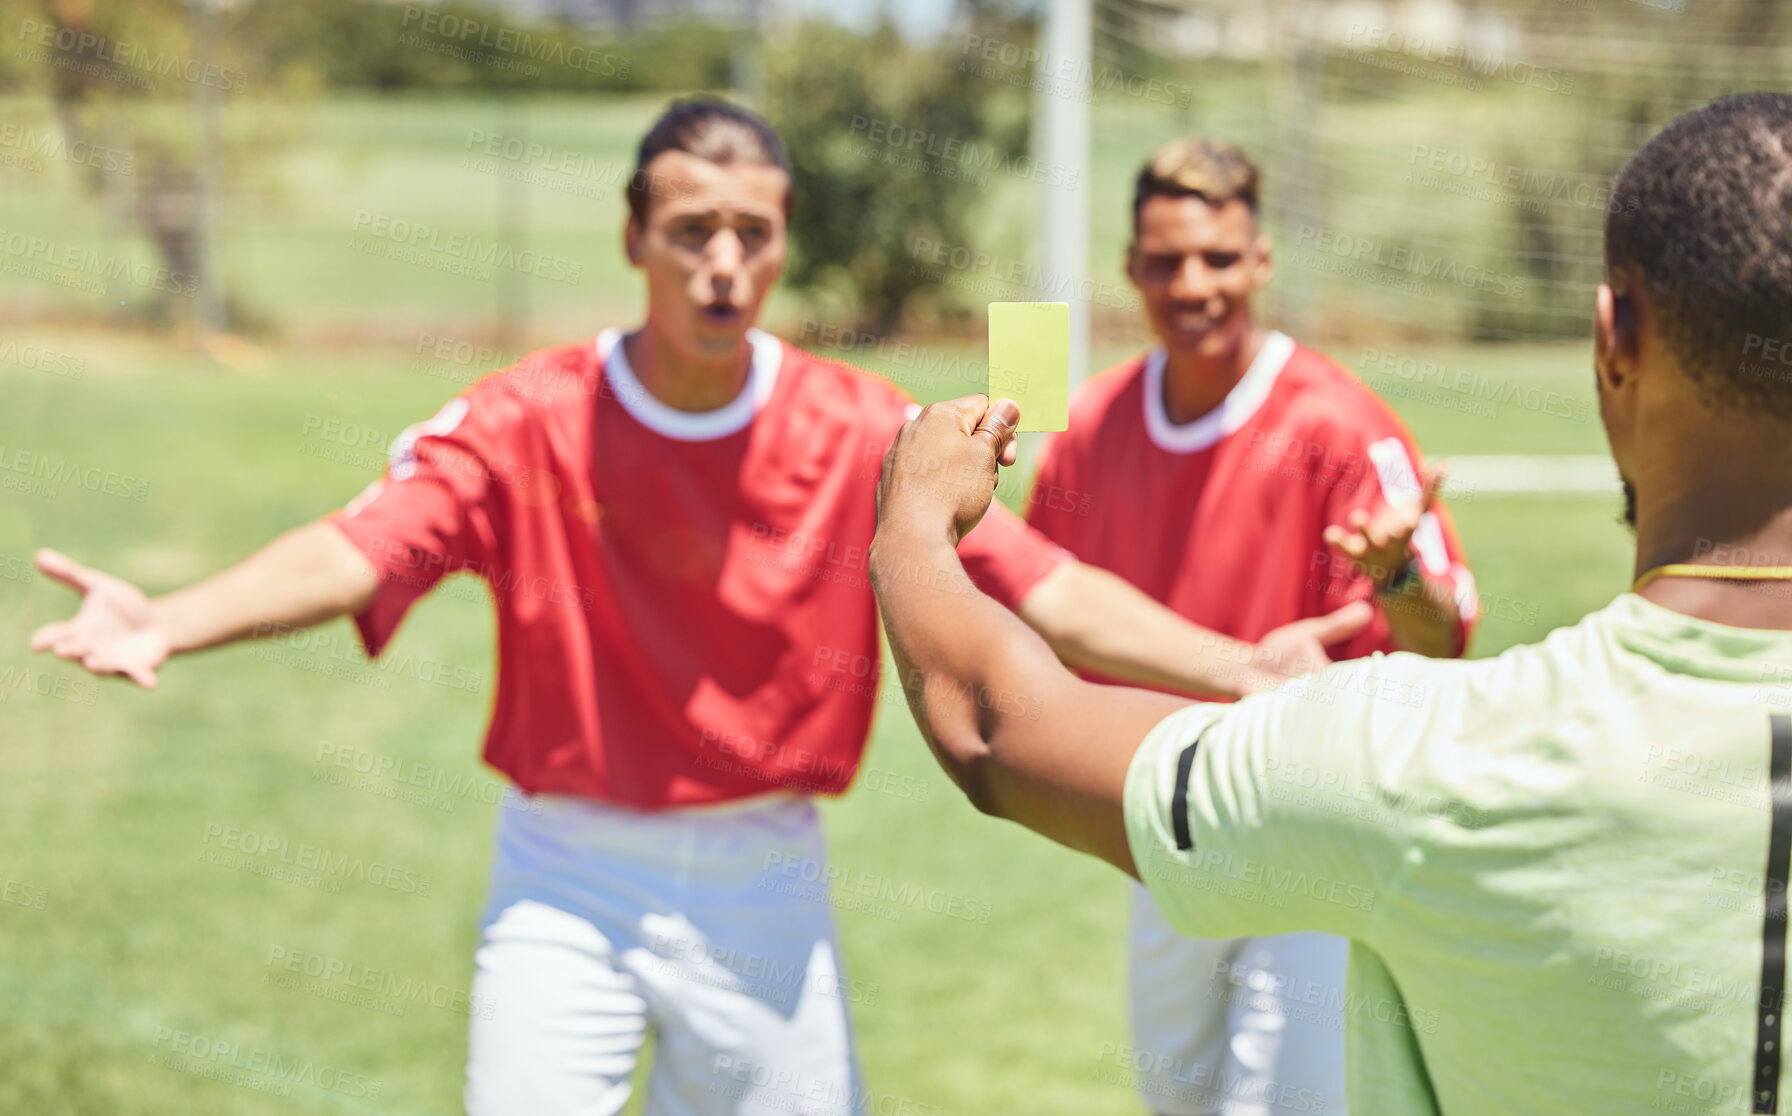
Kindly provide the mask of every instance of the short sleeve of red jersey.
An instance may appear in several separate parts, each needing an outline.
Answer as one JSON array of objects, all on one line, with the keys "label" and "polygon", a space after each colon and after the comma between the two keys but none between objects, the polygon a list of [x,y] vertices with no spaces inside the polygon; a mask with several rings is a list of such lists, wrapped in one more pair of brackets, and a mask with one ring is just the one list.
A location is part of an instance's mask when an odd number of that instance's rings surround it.
[{"label": "short sleeve of red jersey", "polygon": [[1070,556],[1068,552],[1034,529],[1000,503],[994,503],[975,529],[959,542],[959,553],[968,574],[982,591],[1012,610],[1017,609],[1030,591],[1045,575]]},{"label": "short sleeve of red jersey", "polygon": [[[980,590],[1011,610],[1017,610],[1029,591],[1050,571],[1071,555],[998,502],[994,502],[977,527],[959,542],[958,552],[967,574]],[[889,429],[876,431],[885,452],[901,423],[919,414],[920,406],[892,387],[890,393],[893,403],[890,418],[884,423]]]},{"label": "short sleeve of red jersey", "polygon": [[491,413],[495,398],[475,390],[451,400],[431,419],[404,429],[390,448],[387,472],[345,508],[327,517],[364,555],[377,573],[380,585],[374,601],[354,619],[369,656],[377,656],[394,633],[410,606],[447,574],[488,562],[496,548],[491,509],[488,505],[499,416]]},{"label": "short sleeve of red jersey", "polygon": [[1040,448],[1034,483],[1029,495],[1025,513],[1028,524],[1048,538],[1073,549],[1078,545],[1078,537],[1073,529],[1080,520],[1085,520],[1088,509],[1086,495],[1079,500],[1075,492],[1077,485],[1068,482],[1066,441],[1071,432],[1050,434]]},{"label": "short sleeve of red jersey", "polygon": [[[1324,526],[1347,525],[1351,512],[1361,508],[1373,514],[1385,504],[1400,505],[1417,501],[1421,495],[1418,445],[1396,418],[1384,412],[1378,421],[1359,420],[1333,444],[1348,447],[1339,476],[1326,501]],[[1462,655],[1479,614],[1479,601],[1475,583],[1444,502],[1437,497],[1412,536],[1412,550],[1426,578],[1448,585],[1458,605],[1459,621],[1453,654]],[[1385,616],[1378,616],[1372,626],[1350,643],[1343,657],[1356,657],[1378,650],[1392,650]],[[1326,548],[1335,584],[1349,568],[1349,560],[1335,549]],[[1350,596],[1368,595],[1371,589]]]}]

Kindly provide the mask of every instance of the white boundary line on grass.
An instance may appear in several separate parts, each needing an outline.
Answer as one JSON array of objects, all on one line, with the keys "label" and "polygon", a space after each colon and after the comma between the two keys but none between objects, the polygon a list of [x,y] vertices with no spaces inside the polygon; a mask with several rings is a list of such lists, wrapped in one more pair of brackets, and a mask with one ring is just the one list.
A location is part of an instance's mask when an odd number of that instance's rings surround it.
[{"label": "white boundary line on grass", "polygon": [[1516,455],[1446,456],[1449,471],[1441,494],[1464,498],[1480,494],[1552,494],[1569,495],[1588,494],[1617,495],[1621,494],[1621,483],[1614,463],[1609,456],[1575,455],[1538,456]]}]

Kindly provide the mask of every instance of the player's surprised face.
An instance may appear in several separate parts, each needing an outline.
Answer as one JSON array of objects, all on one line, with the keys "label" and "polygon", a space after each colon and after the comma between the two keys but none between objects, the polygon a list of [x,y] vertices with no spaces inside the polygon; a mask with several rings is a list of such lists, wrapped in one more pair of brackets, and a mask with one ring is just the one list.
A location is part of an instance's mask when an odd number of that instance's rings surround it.
[{"label": "player's surprised face", "polygon": [[1245,203],[1236,199],[1216,207],[1197,197],[1152,196],[1141,207],[1136,235],[1127,260],[1128,274],[1139,291],[1154,334],[1168,350],[1218,356],[1240,344],[1249,333],[1251,297],[1267,283],[1271,273],[1268,242],[1260,233],[1256,218]]},{"label": "player's surprised face", "polygon": [[650,192],[644,228],[629,222],[627,238],[630,261],[644,272],[648,284],[649,318],[663,343],[682,349],[688,358],[730,359],[759,315],[765,299],[780,274],[786,253],[785,197],[789,188],[788,174],[778,168],[746,163],[716,164],[677,150],[656,156],[646,168]]}]

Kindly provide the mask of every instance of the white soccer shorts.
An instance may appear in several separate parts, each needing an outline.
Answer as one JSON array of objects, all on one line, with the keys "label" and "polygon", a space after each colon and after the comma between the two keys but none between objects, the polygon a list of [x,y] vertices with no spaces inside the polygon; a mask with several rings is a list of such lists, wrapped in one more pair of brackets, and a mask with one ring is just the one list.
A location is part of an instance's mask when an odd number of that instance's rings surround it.
[{"label": "white soccer shorts", "polygon": [[1169,926],[1147,890],[1135,884],[1130,951],[1130,1009],[1134,1048],[1130,1059],[1146,1110],[1165,1116],[1331,1116],[1345,1114],[1343,1010],[1349,942],[1329,934],[1299,933],[1263,938],[1209,940],[1184,938]]},{"label": "white soccer shorts", "polygon": [[471,992],[489,1010],[471,1019],[465,1100],[468,1116],[610,1116],[623,1110],[642,1043],[651,1026],[657,1038],[645,1109],[652,1116],[857,1116],[865,1103],[847,1015],[854,985],[843,979],[827,890],[804,880],[825,879],[825,846],[815,808],[805,797],[780,795],[712,808],[641,812],[570,797],[537,796],[528,808],[503,809],[498,826],[490,898],[483,920]]}]

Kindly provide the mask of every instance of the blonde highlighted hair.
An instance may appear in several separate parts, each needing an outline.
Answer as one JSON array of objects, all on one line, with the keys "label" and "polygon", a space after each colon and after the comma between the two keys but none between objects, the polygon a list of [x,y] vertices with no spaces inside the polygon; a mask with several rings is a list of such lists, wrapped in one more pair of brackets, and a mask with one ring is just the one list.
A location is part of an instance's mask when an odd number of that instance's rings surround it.
[{"label": "blonde highlighted hair", "polygon": [[1234,200],[1243,201],[1254,215],[1258,213],[1260,173],[1256,165],[1239,149],[1227,143],[1190,137],[1173,141],[1156,150],[1140,171],[1136,179],[1133,206],[1135,233],[1140,212],[1148,199],[1155,196],[1196,197],[1216,207]]}]

